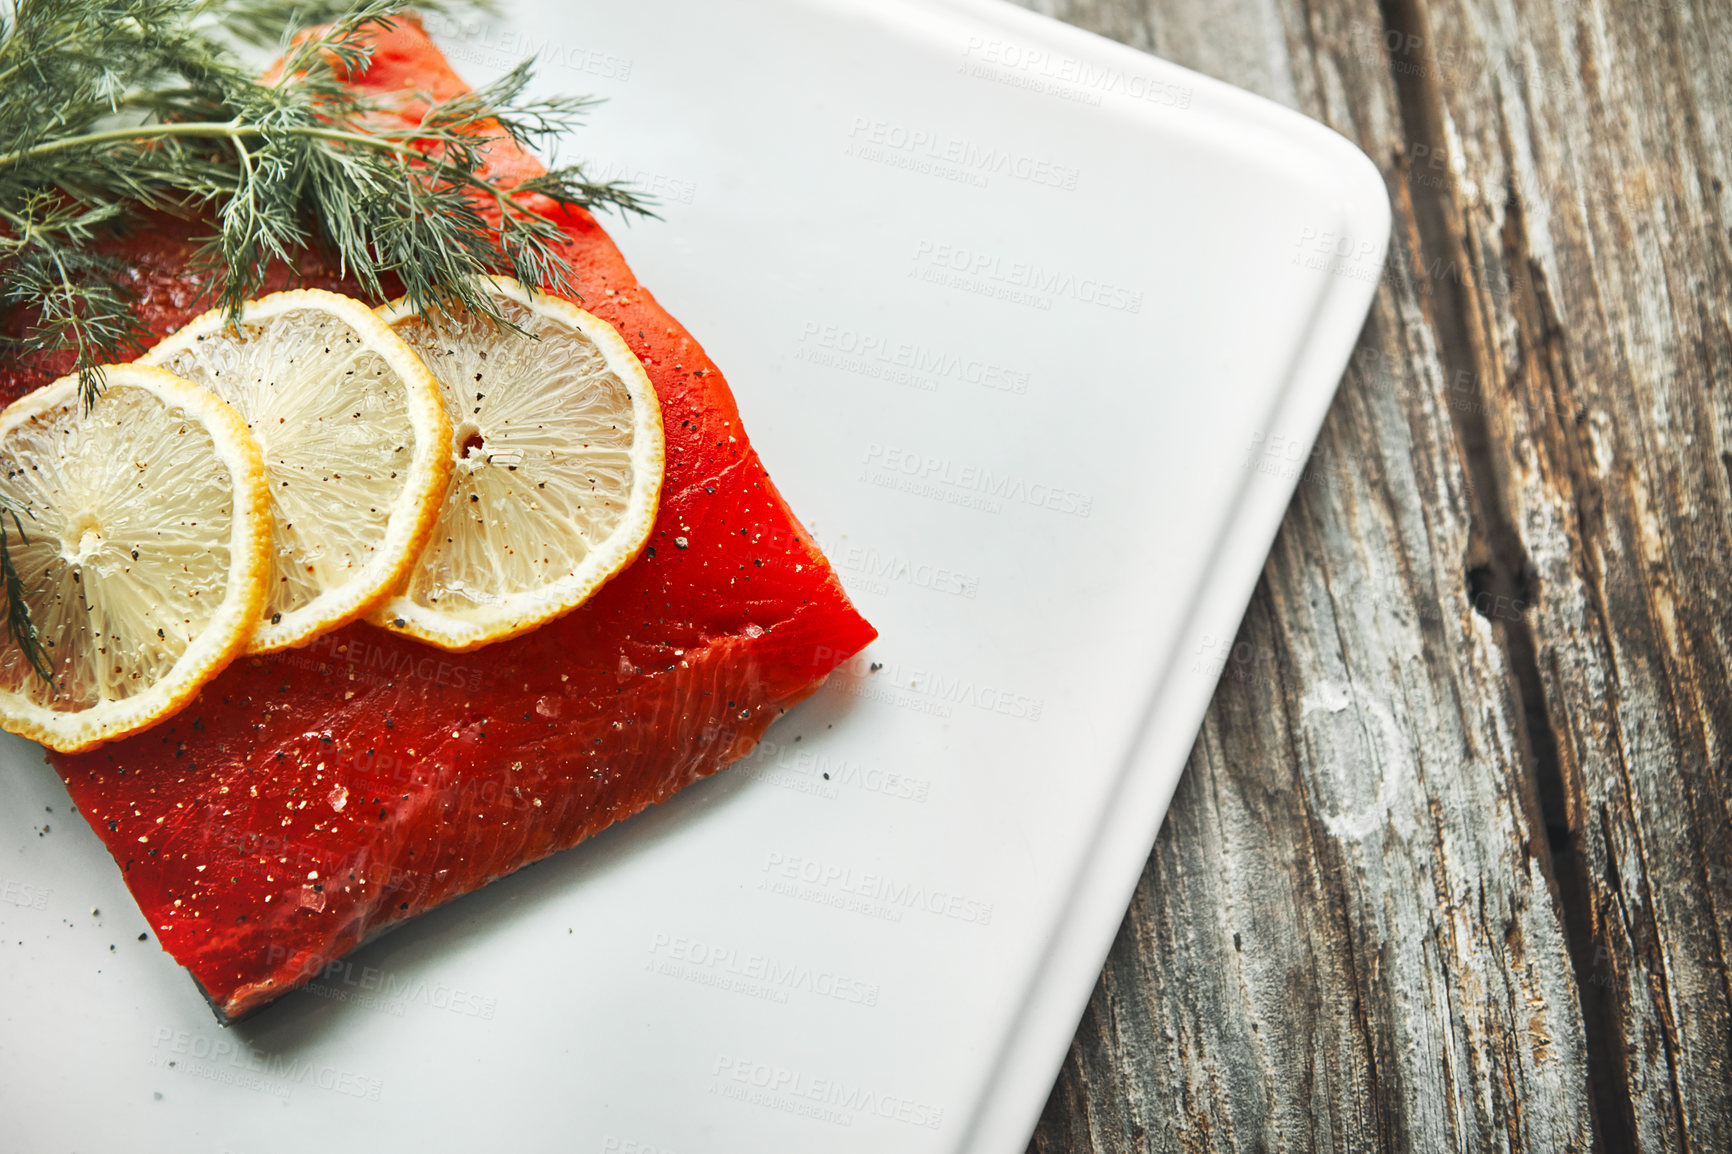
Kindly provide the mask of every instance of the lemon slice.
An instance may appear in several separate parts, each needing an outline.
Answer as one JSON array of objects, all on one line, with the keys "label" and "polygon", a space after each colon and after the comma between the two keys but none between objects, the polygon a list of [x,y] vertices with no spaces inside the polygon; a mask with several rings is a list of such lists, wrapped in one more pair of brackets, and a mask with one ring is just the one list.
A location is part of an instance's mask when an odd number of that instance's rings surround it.
[{"label": "lemon slice", "polygon": [[105,369],[106,389],[89,413],[81,413],[77,377],[66,377],[21,399],[0,414],[0,487],[24,508],[23,538],[8,534],[9,553],[21,577],[25,600],[54,674],[52,684],[37,677],[17,644],[0,650],[0,726],[61,751],[75,751],[143,729],[180,709],[246,645],[266,596],[270,533],[263,463],[240,415],[218,398],[160,369],[128,365]]},{"label": "lemon slice", "polygon": [[316,289],[277,293],[244,305],[237,328],[222,309],[198,318],[142,357],[209,389],[234,406],[248,422],[265,462],[272,504],[275,566],[269,597],[247,651],[257,653],[294,646],[365,614],[398,587],[422,548],[444,495],[449,469],[449,431],[436,385],[426,368],[372,311],[354,299]]},{"label": "lemon slice", "polygon": [[473,313],[442,320],[437,329],[401,301],[381,313],[431,368],[440,385],[450,423],[455,466],[435,531],[402,590],[369,619],[449,651],[464,651],[520,634],[575,608],[640,554],[656,517],[664,468],[663,428],[655,391],[641,363],[610,325],[582,309],[504,278],[478,278],[478,286],[519,333]]}]

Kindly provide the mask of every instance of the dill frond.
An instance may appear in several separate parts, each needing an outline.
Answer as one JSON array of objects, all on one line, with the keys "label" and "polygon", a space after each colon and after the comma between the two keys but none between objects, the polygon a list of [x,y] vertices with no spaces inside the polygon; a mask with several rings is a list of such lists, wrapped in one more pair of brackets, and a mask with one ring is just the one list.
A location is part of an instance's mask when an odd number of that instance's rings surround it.
[{"label": "dill frond", "polygon": [[20,514],[29,515],[15,500],[4,494],[0,494],[0,578],[3,582],[7,608],[6,624],[10,640],[21,649],[32,670],[44,681],[53,681],[52,667],[37,629],[31,617],[23,580],[10,553],[10,535],[6,524],[9,517],[19,538],[27,541]]},{"label": "dill frond", "polygon": [[[271,267],[321,247],[373,298],[382,298],[387,280],[399,281],[413,304],[434,319],[467,309],[499,318],[490,297],[473,288],[474,273],[504,274],[558,292],[573,292],[558,225],[533,208],[532,194],[562,205],[653,216],[650,204],[622,183],[588,181],[580,167],[563,167],[511,188],[495,184],[483,173],[487,147],[503,138],[533,148],[575,130],[592,104],[584,99],[528,99],[529,64],[474,92],[432,105],[417,125],[406,125],[388,102],[358,94],[345,82],[370,60],[369,29],[389,25],[407,8],[405,0],[16,0],[0,7],[0,309],[30,318],[11,343],[19,353],[72,350],[84,406],[97,402],[104,364],[130,358],[149,340],[133,315],[119,268],[99,245],[145,210],[164,211],[211,223],[196,259],[220,304],[234,311],[260,290]],[[275,45],[284,53],[276,82],[262,83],[237,54],[236,44]],[[0,519],[0,575],[6,579],[14,640],[34,637],[15,587]],[[0,505],[19,531],[18,509]]]},{"label": "dill frond", "polygon": [[[569,269],[558,251],[560,228],[526,203],[530,193],[578,207],[652,215],[648,204],[624,184],[588,181],[580,167],[564,167],[510,189],[495,185],[482,174],[487,146],[503,138],[532,149],[575,129],[592,104],[582,99],[527,100],[528,63],[475,92],[432,105],[417,125],[402,125],[380,101],[356,94],[344,81],[370,59],[368,28],[388,24],[405,9],[403,0],[297,3],[284,0],[21,0],[0,20],[0,170],[0,265],[6,306],[32,309],[34,323],[22,339],[26,350],[73,349],[87,406],[100,386],[100,365],[133,352],[141,339],[111,264],[91,251],[95,237],[141,207],[209,218],[215,226],[199,254],[223,304],[234,309],[260,288],[270,267],[322,245],[369,294],[382,295],[385,279],[398,278],[415,304],[436,314],[492,306],[466,283],[475,272],[503,273],[558,291],[570,291]],[[287,47],[277,83],[260,83],[227,45],[229,37],[285,43],[308,15],[333,22]]]}]

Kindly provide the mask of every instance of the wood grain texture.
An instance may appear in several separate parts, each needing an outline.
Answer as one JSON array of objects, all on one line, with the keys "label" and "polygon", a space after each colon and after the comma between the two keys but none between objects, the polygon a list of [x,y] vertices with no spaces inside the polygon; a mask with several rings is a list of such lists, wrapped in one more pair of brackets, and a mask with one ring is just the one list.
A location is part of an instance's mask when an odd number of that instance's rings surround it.
[{"label": "wood grain texture", "polygon": [[1194,674],[1222,678],[1169,817],[1030,1149],[1036,1154],[1174,1150],[1732,1150],[1732,751],[1732,631],[1725,588],[1732,571],[1732,181],[1732,6],[1688,0],[1557,5],[1521,0],[1023,0],[1029,6],[1262,93],[1325,122],[1362,146],[1383,169],[1396,212],[1394,247],[1365,332],[1237,639],[1196,656]]}]

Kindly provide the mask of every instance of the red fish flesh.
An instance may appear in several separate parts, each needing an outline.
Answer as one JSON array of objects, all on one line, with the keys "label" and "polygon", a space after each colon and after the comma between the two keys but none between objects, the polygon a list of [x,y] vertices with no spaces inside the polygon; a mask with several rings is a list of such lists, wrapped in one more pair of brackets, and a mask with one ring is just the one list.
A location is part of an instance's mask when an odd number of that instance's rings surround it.
[{"label": "red fish flesh", "polygon": [[[750,750],[774,718],[815,690],[829,672],[876,637],[769,479],[747,436],[725,379],[695,341],[637,282],[611,240],[588,214],[542,205],[569,234],[566,250],[584,306],[614,324],[646,365],[659,397],[668,441],[664,499],[645,554],[577,611],[526,636],[458,656],[363,625],[348,626],[299,650],[237,661],[178,716],[141,735],[54,761],[76,805],[108,847],[163,946],[190,971],[224,1021],[256,1012],[377,933],[579,841],[718,770]],[[172,331],[205,305],[204,287],[186,277],[197,227],[167,221],[118,242],[139,295],[139,317],[158,334]],[[352,81],[368,91],[452,96],[466,89],[420,28],[407,20],[377,34],[371,67]],[[6,401],[64,371],[64,363],[12,361],[0,367],[0,389]],[[530,155],[496,146],[489,168],[505,181],[542,171]],[[275,281],[356,290],[314,260]]]}]

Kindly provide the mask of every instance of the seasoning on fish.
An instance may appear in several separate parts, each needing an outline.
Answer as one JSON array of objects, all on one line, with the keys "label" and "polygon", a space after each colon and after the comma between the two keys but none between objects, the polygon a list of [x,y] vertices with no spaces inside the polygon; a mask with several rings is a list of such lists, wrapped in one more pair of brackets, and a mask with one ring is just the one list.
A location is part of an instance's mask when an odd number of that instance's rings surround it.
[{"label": "seasoning on fish", "polygon": [[[580,840],[722,768],[752,748],[768,725],[876,636],[771,482],[748,437],[723,376],[694,339],[639,285],[611,240],[586,212],[537,205],[561,222],[583,307],[613,324],[645,366],[658,396],[665,430],[666,471],[660,509],[643,555],[578,608],[526,635],[458,655],[362,623],[348,626],[299,649],[241,658],[170,722],[128,739],[54,761],[80,811],[106,844],[163,946],[192,974],[225,1021],[256,1012],[371,936]],[[187,280],[197,226],[167,219],[116,244],[139,296],[139,317],[159,334],[187,323],[198,309],[201,285]],[[353,81],[367,91],[448,97],[465,87],[412,19],[378,33],[370,69]],[[0,364],[0,392],[6,400],[57,375],[48,361]],[[279,269],[268,288],[304,285],[354,293],[359,290],[313,260],[293,274]],[[541,171],[533,156],[496,144],[490,158],[493,177],[525,179]]]}]

